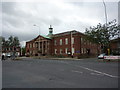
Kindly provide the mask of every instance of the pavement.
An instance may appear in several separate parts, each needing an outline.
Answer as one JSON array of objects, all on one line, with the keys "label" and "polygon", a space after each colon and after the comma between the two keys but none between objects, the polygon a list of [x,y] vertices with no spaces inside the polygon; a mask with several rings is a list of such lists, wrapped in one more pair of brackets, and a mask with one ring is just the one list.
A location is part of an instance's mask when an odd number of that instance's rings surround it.
[{"label": "pavement", "polygon": [[2,87],[5,88],[118,88],[118,79],[120,78],[118,75],[118,70],[119,66],[118,63],[120,62],[97,62],[99,61],[95,58],[87,59],[74,60],[70,59],[64,60],[57,60],[39,59],[28,58],[24,58],[21,60],[12,61],[14,60],[8,60],[2,61],[2,68],[3,72],[2,75],[3,75],[2,80]]}]

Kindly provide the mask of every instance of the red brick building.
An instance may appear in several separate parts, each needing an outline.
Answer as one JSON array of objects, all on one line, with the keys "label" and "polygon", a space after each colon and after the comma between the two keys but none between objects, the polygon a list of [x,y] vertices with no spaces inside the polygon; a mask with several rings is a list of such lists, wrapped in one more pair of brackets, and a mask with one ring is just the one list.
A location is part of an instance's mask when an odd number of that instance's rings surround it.
[{"label": "red brick building", "polygon": [[50,27],[49,30],[49,34],[46,36],[42,36],[40,35],[34,39],[30,41],[26,42],[26,55],[30,56],[33,55],[31,56],[38,55],[53,55],[60,56],[58,55],[65,56],[76,56],[88,54],[89,55],[98,55],[96,54],[100,53],[100,45],[97,45],[92,43],[85,39],[85,35],[84,34],[79,32],[75,30],[70,31],[57,34],[52,34],[53,30],[54,29]]},{"label": "red brick building", "polygon": [[2,46],[2,54],[6,56],[12,56],[14,53],[16,56],[20,56],[21,54],[21,48],[19,46],[17,47],[10,46],[12,47],[9,46],[9,47]]},{"label": "red brick building", "polygon": [[53,41],[48,37],[45,37],[40,35],[34,39],[30,41],[26,42],[26,54],[27,56],[31,56],[32,54],[32,56],[45,55],[50,55],[52,51],[51,43],[52,44],[51,42]]},{"label": "red brick building", "polygon": [[116,55],[120,55],[120,37],[117,38],[112,40],[111,39],[110,45],[111,49],[111,53]]}]

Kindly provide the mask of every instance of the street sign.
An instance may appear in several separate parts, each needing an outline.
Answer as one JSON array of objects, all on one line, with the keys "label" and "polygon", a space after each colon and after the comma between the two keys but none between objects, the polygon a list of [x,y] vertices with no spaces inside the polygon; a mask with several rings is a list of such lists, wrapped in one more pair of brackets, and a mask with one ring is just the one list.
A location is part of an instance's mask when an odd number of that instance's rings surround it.
[{"label": "street sign", "polygon": [[76,51],[76,53],[80,53],[80,51]]},{"label": "street sign", "polygon": [[120,56],[104,56],[104,59],[120,59]]}]

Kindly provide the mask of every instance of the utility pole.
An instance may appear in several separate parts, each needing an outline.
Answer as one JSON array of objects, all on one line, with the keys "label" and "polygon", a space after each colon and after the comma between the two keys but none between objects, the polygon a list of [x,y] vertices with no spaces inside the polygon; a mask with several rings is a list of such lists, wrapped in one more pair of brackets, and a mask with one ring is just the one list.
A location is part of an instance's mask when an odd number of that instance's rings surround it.
[{"label": "utility pole", "polygon": [[105,14],[106,24],[107,26],[107,14],[106,9],[106,5],[104,1],[104,0],[103,1],[104,8]]},{"label": "utility pole", "polygon": [[35,26],[39,28],[39,36],[40,34],[40,27],[35,24],[32,26]]},{"label": "utility pole", "polygon": [[33,26],[35,26],[39,28],[39,32],[38,39],[38,55],[39,57],[40,49],[40,36],[39,38],[40,34],[40,27],[34,24]]},{"label": "utility pole", "polygon": [[73,57],[73,43],[72,38],[73,38],[72,34],[72,30],[71,32],[71,57]]},{"label": "utility pole", "polygon": [[[105,29],[107,30],[107,16],[106,5],[104,1],[104,0],[103,1],[104,9],[105,13],[105,17],[106,23]],[[110,49],[109,48],[111,47],[108,47],[107,51],[108,53],[109,56],[110,54]],[[108,33],[109,35],[109,30]],[[104,47],[104,46],[103,45],[103,47]]]}]

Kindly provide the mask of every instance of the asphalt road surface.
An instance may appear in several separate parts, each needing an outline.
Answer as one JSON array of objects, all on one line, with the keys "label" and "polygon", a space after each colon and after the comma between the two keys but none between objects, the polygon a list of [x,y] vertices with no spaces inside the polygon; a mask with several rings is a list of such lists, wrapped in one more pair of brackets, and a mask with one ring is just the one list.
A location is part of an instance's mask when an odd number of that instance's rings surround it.
[{"label": "asphalt road surface", "polygon": [[16,61],[8,60],[2,61],[2,83],[2,87],[5,88],[118,88],[118,77],[119,79],[118,72],[118,62],[98,62],[97,59],[90,59],[72,60],[43,60],[26,58],[26,59],[20,61]]}]

